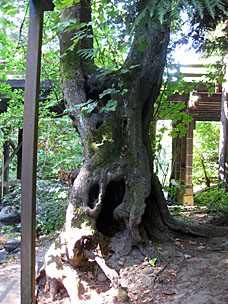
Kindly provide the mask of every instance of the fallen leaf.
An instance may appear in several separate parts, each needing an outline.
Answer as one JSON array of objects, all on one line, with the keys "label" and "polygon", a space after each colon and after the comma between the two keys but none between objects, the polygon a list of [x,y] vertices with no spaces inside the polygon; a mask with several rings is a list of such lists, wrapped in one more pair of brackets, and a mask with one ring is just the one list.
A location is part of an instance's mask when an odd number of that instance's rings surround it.
[{"label": "fallen leaf", "polygon": [[143,300],[142,299],[141,303],[147,303],[145,304],[152,303],[153,298],[147,298]]},{"label": "fallen leaf", "polygon": [[149,290],[144,290],[143,293],[146,294],[150,292],[152,290],[147,289]]},{"label": "fallen leaf", "polygon": [[136,301],[138,298],[138,296],[132,295],[131,298],[132,300]]},{"label": "fallen leaf", "polygon": [[189,244],[193,244],[194,245],[198,243],[195,241],[189,240],[189,242],[188,240]]},{"label": "fallen leaf", "polygon": [[207,248],[204,246],[199,246],[198,249],[201,250]]},{"label": "fallen leaf", "polygon": [[173,269],[169,269],[171,270],[168,270],[168,273],[173,276],[176,276],[177,275],[177,271]]},{"label": "fallen leaf", "polygon": [[166,289],[168,290],[164,290],[163,289],[162,294],[168,295],[172,295],[176,294],[175,291],[171,290],[170,290]]},{"label": "fallen leaf", "polygon": [[162,254],[163,251],[161,247],[160,249],[158,246],[157,250],[159,254]]},{"label": "fallen leaf", "polygon": [[149,263],[151,266],[155,266],[157,259],[158,258],[154,258],[150,260],[149,259]]}]

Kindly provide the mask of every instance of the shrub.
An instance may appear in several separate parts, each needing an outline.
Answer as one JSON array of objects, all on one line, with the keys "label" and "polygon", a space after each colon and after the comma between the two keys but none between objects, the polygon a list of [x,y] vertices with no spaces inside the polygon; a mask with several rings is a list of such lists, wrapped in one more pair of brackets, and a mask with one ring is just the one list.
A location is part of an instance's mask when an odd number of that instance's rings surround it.
[{"label": "shrub", "polygon": [[[39,235],[45,235],[61,229],[65,221],[65,212],[68,204],[67,199],[69,188],[63,185],[59,182],[56,182],[52,180],[41,180],[37,179],[37,193],[36,216],[36,230]],[[3,206],[12,206],[20,212],[21,206],[21,187],[19,184],[10,188],[10,193],[4,196],[4,198],[2,202]],[[4,235],[7,231],[11,231],[12,229],[8,227],[2,226],[1,231]],[[20,224],[17,225],[16,230],[20,230]]]},{"label": "shrub", "polygon": [[196,205],[204,206],[208,207],[209,210],[212,210],[224,213],[224,214],[228,215],[228,192],[224,192],[224,189],[218,189],[217,186],[216,187],[206,188],[203,192],[198,194],[194,196],[194,201]]}]

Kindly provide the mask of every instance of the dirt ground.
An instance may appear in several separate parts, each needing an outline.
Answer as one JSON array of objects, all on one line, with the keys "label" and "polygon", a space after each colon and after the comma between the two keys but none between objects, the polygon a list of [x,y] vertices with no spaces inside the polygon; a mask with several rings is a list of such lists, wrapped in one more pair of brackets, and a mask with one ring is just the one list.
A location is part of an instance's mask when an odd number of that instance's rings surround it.
[{"label": "dirt ground", "polygon": [[[149,260],[144,257],[136,247],[128,256],[122,256],[114,255],[110,257],[107,263],[112,267],[117,269],[120,275],[120,281],[126,292],[119,296],[119,300],[116,296],[116,291],[110,287],[110,283],[103,273],[97,268],[96,272],[88,271],[82,274],[81,299],[80,303],[103,304],[133,303],[138,304],[144,303],[163,304],[228,304],[228,238],[216,238],[208,239],[189,236],[176,236],[169,242],[155,244],[162,258],[162,262],[156,262],[153,267]],[[182,217],[181,220],[198,222],[203,223],[215,222],[220,225],[228,226],[228,219],[214,218],[205,214],[195,214],[190,217],[188,213],[186,217]],[[55,301],[51,301],[49,295],[48,291],[40,293],[38,297],[38,304],[44,303],[63,304],[70,303],[67,295],[64,289],[61,289]],[[1,277],[3,272],[9,276],[12,266],[12,262],[18,264],[18,259],[0,265],[0,271]],[[42,250],[38,252],[42,256]]]}]

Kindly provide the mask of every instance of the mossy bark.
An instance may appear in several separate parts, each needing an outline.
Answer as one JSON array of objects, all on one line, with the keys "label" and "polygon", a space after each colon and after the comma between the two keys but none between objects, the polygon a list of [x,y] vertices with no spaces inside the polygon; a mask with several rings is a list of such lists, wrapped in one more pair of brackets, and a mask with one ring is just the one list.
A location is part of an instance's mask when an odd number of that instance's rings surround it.
[{"label": "mossy bark", "polygon": [[[97,77],[95,65],[93,61],[86,60],[77,53],[80,48],[92,48],[93,44],[90,35],[79,41],[73,50],[68,51],[76,30],[70,31],[61,31],[60,40],[61,55],[64,55],[61,64],[64,99],[75,127],[81,136],[85,161],[71,190],[70,203],[72,212],[67,212],[66,227],[70,229],[74,226],[74,212],[79,208],[89,219],[90,224],[93,229],[107,236],[113,236],[118,232],[127,236],[123,247],[126,252],[134,245],[144,242],[144,238],[164,238],[168,228],[180,227],[170,217],[160,184],[153,172],[153,157],[152,144],[154,136],[153,131],[153,123],[154,105],[159,95],[166,59],[169,40],[169,19],[167,15],[162,24],[156,16],[150,18],[136,29],[135,36],[130,52],[123,66],[128,72],[115,71],[106,78]],[[91,8],[88,1],[81,1],[68,8],[63,14],[63,18],[76,18],[78,23],[85,23],[91,21]],[[74,106],[85,102],[89,99],[97,99],[100,93],[109,88],[118,88],[120,83],[124,84],[125,94],[114,94],[99,100],[98,106],[90,113],[80,114],[80,109],[75,109]],[[104,115],[100,110],[106,103],[108,99],[115,99],[118,104],[115,112],[110,112]],[[139,11],[145,7],[147,1],[139,1],[137,8]],[[84,30],[91,33],[92,29],[88,27]],[[68,77],[74,69],[74,77]],[[145,45],[144,49],[140,50],[141,44]],[[110,219],[110,228],[108,224],[106,218]],[[102,221],[106,222],[103,226]]]},{"label": "mossy bark", "polygon": [[[125,69],[135,65],[137,67],[125,74],[116,71],[106,79],[97,79],[95,63],[86,61],[77,54],[79,48],[92,48],[92,39],[85,38],[71,51],[65,52],[69,47],[75,32],[60,32],[61,53],[65,55],[61,63],[64,98],[74,124],[80,135],[82,140],[85,161],[71,191],[70,204],[73,209],[81,208],[92,220],[93,224],[104,235],[112,236],[119,232],[123,232],[127,237],[127,246],[124,246],[125,250],[130,250],[131,246],[144,241],[140,232],[140,225],[151,195],[151,182],[153,174],[153,157],[149,132],[153,114],[153,106],[159,94],[166,57],[167,47],[169,39],[169,28],[166,22],[162,23],[155,17],[148,20],[146,24],[138,29],[130,52],[124,65]],[[106,115],[98,111],[107,101],[102,99],[96,108],[91,114],[79,114],[80,110],[75,110],[74,105],[86,102],[88,98],[95,98],[106,89],[112,87],[118,88],[119,83],[124,83],[125,95],[117,94],[108,97],[118,101],[116,112],[110,112]],[[82,1],[63,12],[63,19],[67,16],[75,17],[79,23],[91,20],[89,13],[90,7]],[[66,228],[72,226],[74,215],[67,212]],[[102,227],[102,221],[108,215],[110,219],[110,227]],[[148,225],[149,235],[153,235],[152,225]],[[141,44],[147,45],[143,51],[138,51]],[[108,193],[113,190],[112,197]]]},{"label": "mossy bark", "polygon": [[[97,244],[102,236],[114,239],[119,243],[118,250],[123,254],[127,254],[135,245],[146,252],[146,255],[155,253],[146,251],[146,241],[153,238],[165,239],[169,228],[176,230],[180,229],[190,233],[197,231],[174,221],[168,211],[159,181],[153,172],[153,156],[151,138],[151,124],[153,120],[154,104],[159,95],[166,58],[169,39],[169,22],[165,21],[161,24],[155,15],[136,31],[135,38],[123,68],[136,67],[123,75],[120,71],[116,71],[109,75],[109,78],[97,78],[96,67],[92,61],[87,61],[79,56],[77,50],[83,48],[92,48],[92,40],[87,38],[80,40],[73,50],[68,51],[76,31],[62,31],[59,36],[62,59],[61,63],[62,83],[65,102],[76,129],[81,137],[85,159],[78,175],[73,184],[70,194],[70,202],[67,210],[65,230],[65,254],[67,262],[74,267],[79,267],[85,257],[82,250],[89,250]],[[90,99],[96,99],[103,90],[113,87],[117,89],[119,83],[124,83],[125,94],[115,94],[107,97],[118,102],[116,110],[105,115],[99,111],[106,104],[107,99],[100,100],[96,109],[91,113],[80,114],[80,109],[73,107]],[[91,21],[91,10],[89,1],[81,1],[68,8],[63,14],[63,19],[69,17],[76,18],[78,23]],[[144,50],[139,50],[142,43],[146,46]],[[139,1],[139,9],[141,4],[147,1]],[[91,32],[90,28],[86,29]]]}]

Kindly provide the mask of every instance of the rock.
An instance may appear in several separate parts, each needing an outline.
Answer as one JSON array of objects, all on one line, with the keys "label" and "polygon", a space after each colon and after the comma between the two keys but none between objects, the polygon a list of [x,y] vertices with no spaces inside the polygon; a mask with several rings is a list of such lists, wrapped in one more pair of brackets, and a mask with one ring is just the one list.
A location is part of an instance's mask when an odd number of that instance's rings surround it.
[{"label": "rock", "polygon": [[216,250],[228,250],[228,241],[225,242],[219,245],[214,248]]},{"label": "rock", "polygon": [[162,256],[165,260],[166,259],[170,258],[171,254],[170,251],[166,250],[164,252],[163,250]]},{"label": "rock", "polygon": [[10,206],[7,206],[3,208],[0,213],[0,223],[4,225],[14,225],[20,223],[20,219],[21,219],[20,215],[17,210],[17,209]]},{"label": "rock", "polygon": [[0,262],[7,260],[8,256],[7,252],[3,249],[4,250],[0,250]]},{"label": "rock", "polygon": [[107,279],[106,275],[104,273],[100,272],[97,276],[98,281],[103,282],[105,282]]},{"label": "rock", "polygon": [[2,244],[2,247],[9,253],[10,253],[14,251],[20,247],[20,240],[16,239],[10,239],[8,240]]},{"label": "rock", "polygon": [[143,269],[142,268],[142,273],[146,275],[149,275],[154,273],[154,269],[151,267],[147,267]]},{"label": "rock", "polygon": [[119,287],[118,291],[117,298],[120,303],[128,303],[129,299],[127,292],[125,288]]},{"label": "rock", "polygon": [[179,251],[175,252],[174,256],[178,258],[178,257],[182,257],[181,258],[185,255],[181,252],[177,252]]}]

